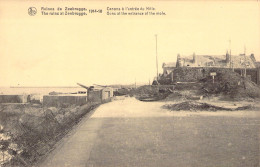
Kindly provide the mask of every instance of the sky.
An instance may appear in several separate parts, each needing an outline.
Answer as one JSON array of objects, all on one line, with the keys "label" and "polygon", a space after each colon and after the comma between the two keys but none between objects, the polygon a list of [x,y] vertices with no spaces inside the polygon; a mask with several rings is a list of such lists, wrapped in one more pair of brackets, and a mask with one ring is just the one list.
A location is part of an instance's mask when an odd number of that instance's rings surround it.
[{"label": "sky", "polygon": [[[77,82],[87,85],[98,84],[122,84],[145,83],[151,82],[156,75],[156,49],[155,34],[158,35],[157,46],[158,52],[159,70],[161,74],[163,62],[176,62],[177,54],[184,55],[200,54],[223,55],[231,48],[233,54],[244,53],[244,47],[247,54],[255,53],[256,60],[260,61],[260,12],[259,2],[225,2],[221,1],[211,2],[199,1],[195,2],[165,1],[161,2],[155,1],[134,1],[128,2],[116,1],[110,2],[76,1],[72,2],[66,1],[10,1],[0,0],[0,86],[76,86]],[[164,11],[167,16],[108,16],[104,13],[86,16],[43,16],[39,13],[41,7],[67,7],[75,7],[100,8],[105,12],[107,7],[154,7],[158,11]],[[38,9],[37,16],[29,16],[27,12],[32,5]]]}]

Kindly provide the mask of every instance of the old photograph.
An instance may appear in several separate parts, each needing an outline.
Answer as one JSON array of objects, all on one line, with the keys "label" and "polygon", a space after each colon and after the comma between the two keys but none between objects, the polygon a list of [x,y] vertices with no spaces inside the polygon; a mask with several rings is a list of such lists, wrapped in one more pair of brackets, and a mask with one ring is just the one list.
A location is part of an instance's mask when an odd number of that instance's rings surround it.
[{"label": "old photograph", "polygon": [[174,1],[84,1],[60,0],[50,1],[0,0],[0,167],[208,167],[260,167],[260,161],[260,5],[259,1]]}]

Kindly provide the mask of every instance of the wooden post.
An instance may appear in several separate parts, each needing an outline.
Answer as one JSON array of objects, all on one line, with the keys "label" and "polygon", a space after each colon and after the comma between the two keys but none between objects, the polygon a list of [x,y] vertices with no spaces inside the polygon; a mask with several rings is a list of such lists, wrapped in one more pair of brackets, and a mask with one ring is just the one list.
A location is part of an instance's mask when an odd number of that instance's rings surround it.
[{"label": "wooden post", "polygon": [[159,78],[158,69],[158,57],[157,53],[158,55],[157,50],[157,34],[155,35],[156,39],[156,61],[157,75],[157,82]]}]

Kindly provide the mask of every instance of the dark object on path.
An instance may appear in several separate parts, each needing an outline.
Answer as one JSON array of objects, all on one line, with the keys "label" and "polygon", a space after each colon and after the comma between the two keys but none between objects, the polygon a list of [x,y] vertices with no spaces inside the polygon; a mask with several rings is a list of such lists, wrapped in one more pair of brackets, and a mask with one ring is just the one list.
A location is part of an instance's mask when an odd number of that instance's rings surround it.
[{"label": "dark object on path", "polygon": [[200,111],[214,111],[221,110],[232,111],[232,109],[228,108],[220,107],[216,106],[206,103],[202,103],[194,101],[187,101],[179,103],[175,104],[165,105],[162,107],[164,108],[177,111],[184,110],[188,110],[195,111],[199,110]]},{"label": "dark object on path", "polygon": [[221,107],[213,105],[207,103],[203,103],[194,101],[187,101],[183,102],[174,104],[168,104],[163,106],[163,108],[168,109],[174,111],[178,111],[182,110],[189,111],[231,111],[248,110],[259,110],[259,108],[255,106],[249,105],[244,106],[240,107],[234,108]]}]

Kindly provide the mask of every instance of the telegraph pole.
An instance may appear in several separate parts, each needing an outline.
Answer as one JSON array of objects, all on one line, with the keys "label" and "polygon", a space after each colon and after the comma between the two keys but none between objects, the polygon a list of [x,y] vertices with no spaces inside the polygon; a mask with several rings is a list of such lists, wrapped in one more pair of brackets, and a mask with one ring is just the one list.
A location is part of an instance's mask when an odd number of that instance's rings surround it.
[{"label": "telegraph pole", "polygon": [[156,61],[157,75],[157,82],[159,78],[158,69],[158,59],[157,46],[157,34],[155,35],[156,43]]},{"label": "telegraph pole", "polygon": [[229,38],[229,50],[230,62],[230,70],[231,68],[231,40]]},{"label": "telegraph pole", "polygon": [[246,46],[244,46],[244,55],[245,61],[244,59],[245,63],[244,61],[245,65],[245,75],[244,73],[245,77],[244,75],[245,79],[246,77],[247,64],[246,53]]},{"label": "telegraph pole", "polygon": [[231,67],[233,72],[234,71],[233,62],[231,54],[231,40],[229,40],[230,54],[230,69]]}]

